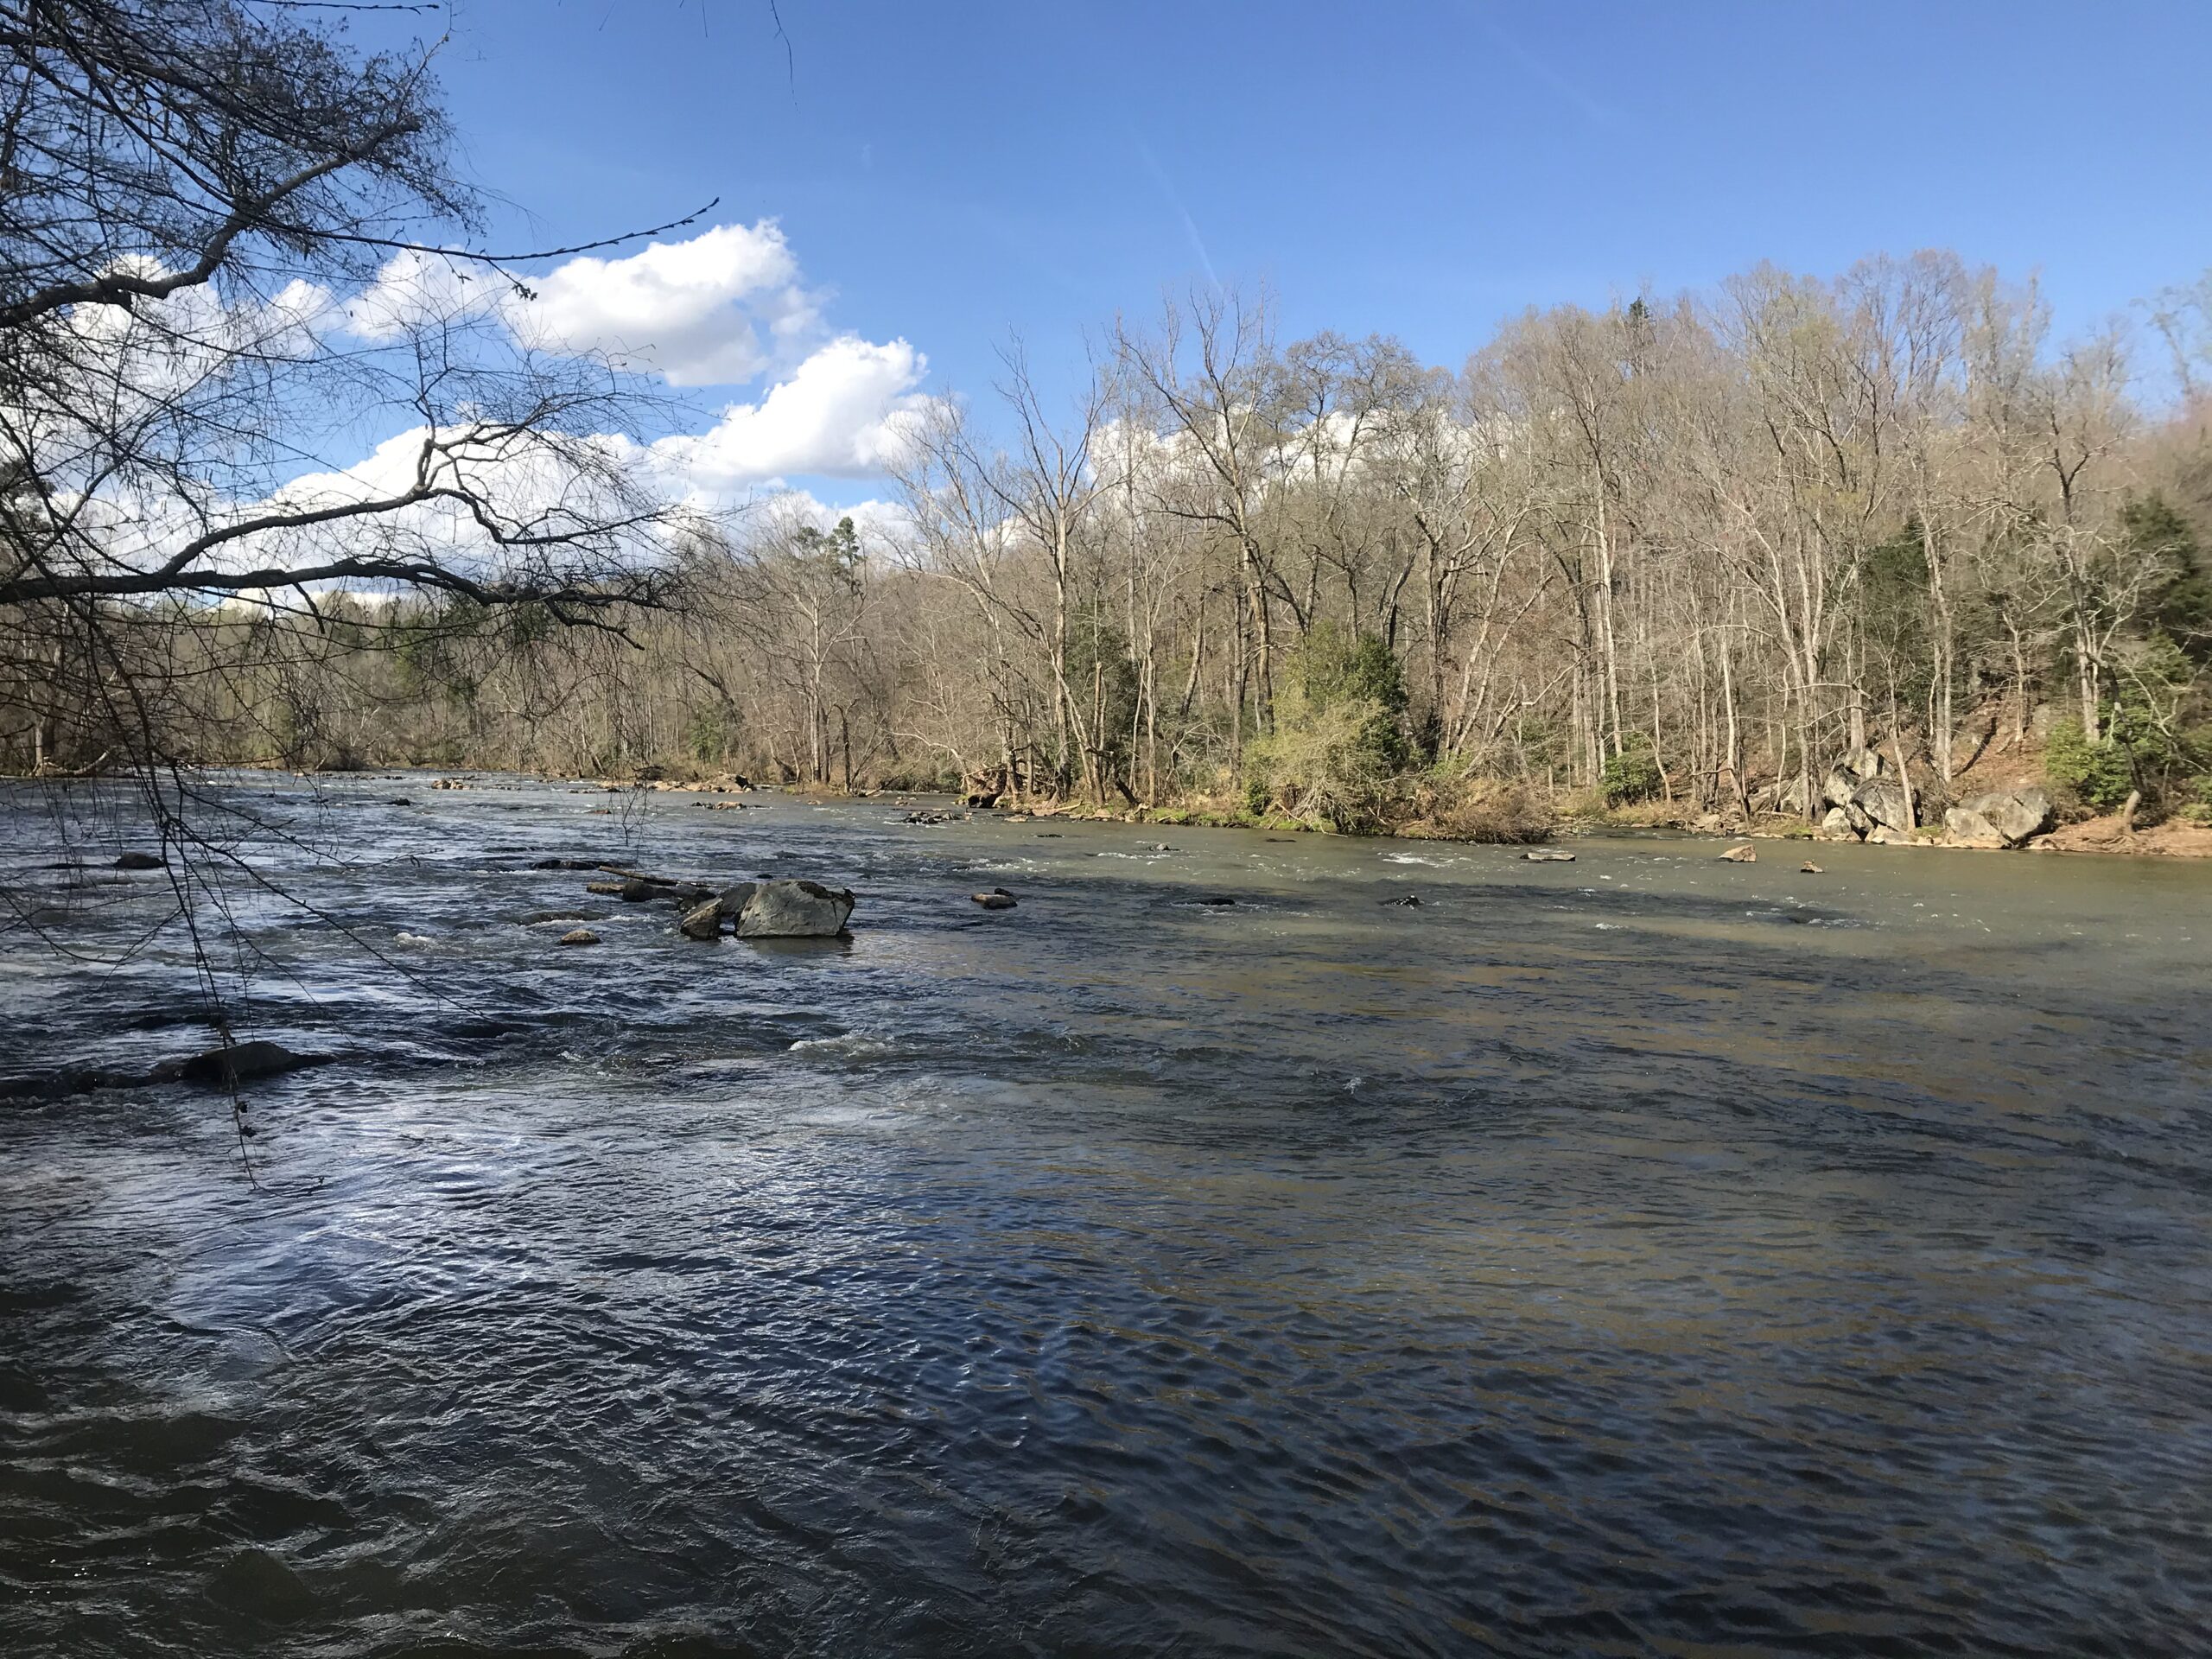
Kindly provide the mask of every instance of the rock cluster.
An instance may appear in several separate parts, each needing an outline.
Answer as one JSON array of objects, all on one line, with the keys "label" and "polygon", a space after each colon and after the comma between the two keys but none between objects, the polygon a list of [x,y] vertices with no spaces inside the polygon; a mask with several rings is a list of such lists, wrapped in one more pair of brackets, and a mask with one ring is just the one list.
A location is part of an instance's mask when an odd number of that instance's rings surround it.
[{"label": "rock cluster", "polygon": [[814,881],[801,880],[773,880],[737,884],[687,909],[679,924],[680,931],[693,938],[713,939],[723,933],[725,924],[740,938],[834,938],[842,935],[857,900],[849,890],[833,890]]},{"label": "rock cluster", "polygon": [[1945,800],[1940,783],[1932,779],[1915,789],[1885,769],[1880,756],[1870,749],[1847,756],[1829,770],[1821,786],[1821,799],[1827,805],[1815,830],[1819,839],[1890,844],[1912,841],[1916,830],[1941,823],[1944,845],[1998,849],[2018,846],[2051,826],[2053,804],[2044,790],[2032,786],[1986,791],[1956,802]]}]

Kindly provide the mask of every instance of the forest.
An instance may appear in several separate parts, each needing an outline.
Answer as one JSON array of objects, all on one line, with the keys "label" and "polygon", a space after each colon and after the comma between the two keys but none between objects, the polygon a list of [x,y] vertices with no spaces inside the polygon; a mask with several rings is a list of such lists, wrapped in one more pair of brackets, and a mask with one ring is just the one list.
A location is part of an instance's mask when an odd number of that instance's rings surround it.
[{"label": "forest", "polygon": [[[654,584],[592,608],[345,580],[0,609],[0,760],[15,770],[73,771],[143,751],[186,763],[508,769],[609,778],[734,776],[834,791],[952,789],[1028,801],[1193,810],[1357,831],[1414,823],[1473,837],[1539,834],[1563,811],[1612,810],[1672,821],[1818,817],[1821,778],[1840,757],[1874,754],[1936,823],[1965,774],[2044,777],[2073,813],[2212,817],[2212,429],[2200,391],[2206,290],[2170,293],[2133,324],[2057,343],[2037,287],[1933,251],[1813,278],[1762,266],[1699,295],[1527,312],[1452,369],[1427,365],[1390,337],[1278,339],[1269,298],[1198,289],[1108,328],[1071,397],[1046,391],[1018,341],[995,384],[914,415],[882,501],[831,523],[804,497],[772,495],[729,514],[686,513],[657,548]],[[134,664],[128,714],[70,658],[104,650]]]}]

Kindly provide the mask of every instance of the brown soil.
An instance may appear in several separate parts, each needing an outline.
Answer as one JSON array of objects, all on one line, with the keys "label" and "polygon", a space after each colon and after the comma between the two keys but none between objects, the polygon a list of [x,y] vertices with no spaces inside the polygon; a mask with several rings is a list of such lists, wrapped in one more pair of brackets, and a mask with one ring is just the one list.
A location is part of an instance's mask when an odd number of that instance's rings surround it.
[{"label": "brown soil", "polygon": [[2038,849],[2063,852],[2143,855],[2182,857],[2212,857],[2212,827],[2177,820],[2129,833],[2123,830],[2119,815],[2109,815],[2065,826],[2033,843]]}]

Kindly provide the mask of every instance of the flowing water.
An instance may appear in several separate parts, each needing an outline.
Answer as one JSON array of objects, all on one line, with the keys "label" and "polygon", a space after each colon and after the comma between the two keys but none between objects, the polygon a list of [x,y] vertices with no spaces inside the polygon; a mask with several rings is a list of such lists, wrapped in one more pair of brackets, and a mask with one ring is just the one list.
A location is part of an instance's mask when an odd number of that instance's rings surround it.
[{"label": "flowing water", "polygon": [[[1692,839],[1581,840],[1574,863],[1530,864],[1506,849],[994,820],[911,826],[886,802],[709,811],[668,794],[639,818],[596,793],[491,781],[453,793],[391,779],[236,785],[284,830],[240,846],[227,891],[257,942],[251,1031],[335,1059],[248,1089],[257,1185],[243,1176],[224,1096],[177,1084],[41,1097],[19,1080],[87,1063],[123,1069],[203,1046],[187,941],[157,919],[165,878],[59,870],[49,797],[0,802],[0,855],[19,903],[0,964],[0,1648],[10,1654],[2142,1654],[2212,1650],[2212,868],[1872,849],[1763,847],[1751,866]],[[540,857],[601,855],[683,875],[807,874],[860,893],[850,942],[775,945],[677,938],[670,909],[594,898]],[[1020,906],[987,914],[967,895],[997,885]],[[583,915],[605,942],[557,948]]]}]

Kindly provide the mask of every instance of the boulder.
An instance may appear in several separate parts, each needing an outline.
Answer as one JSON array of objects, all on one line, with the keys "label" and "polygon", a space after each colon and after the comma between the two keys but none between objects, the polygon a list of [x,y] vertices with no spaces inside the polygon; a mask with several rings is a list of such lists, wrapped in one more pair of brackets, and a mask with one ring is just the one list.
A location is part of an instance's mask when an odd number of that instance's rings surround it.
[{"label": "boulder", "polygon": [[600,943],[600,938],[596,933],[588,929],[580,927],[570,931],[558,940],[557,944],[563,946],[576,946],[593,945]]},{"label": "boulder", "polygon": [[632,876],[624,880],[618,889],[620,897],[626,902],[635,903],[650,901],[669,896],[667,890],[662,885],[640,876]]},{"label": "boulder", "polygon": [[[751,892],[739,902],[736,931],[739,938],[832,938],[842,934],[856,901],[850,890],[834,891],[810,880],[772,880],[748,885]],[[736,888],[732,888],[719,902],[726,912]]]},{"label": "boulder", "polygon": [[973,901],[987,910],[1005,910],[1015,907],[1017,901],[1011,893],[1001,888],[970,895]]},{"label": "boulder", "polygon": [[137,851],[126,851],[115,859],[112,868],[127,871],[147,871],[165,868],[164,860],[156,855]]},{"label": "boulder", "polygon": [[1757,853],[1755,848],[1749,843],[1742,843],[1719,855],[1724,861],[1749,862],[1757,861]]},{"label": "boulder", "polygon": [[1895,830],[1886,824],[1877,823],[1866,837],[1866,843],[1872,845],[1910,844],[1911,839],[1909,832]]},{"label": "boulder", "polygon": [[2007,844],[2004,836],[1981,813],[1967,807],[1953,806],[1947,810],[1944,817],[1947,842],[1952,846],[1986,849],[2001,849]]},{"label": "boulder", "polygon": [[1863,780],[1871,780],[1881,776],[1884,769],[1883,760],[1879,752],[1871,747],[1864,747],[1847,753],[1840,762],[1840,767]]},{"label": "boulder", "polygon": [[2045,790],[2031,785],[2020,788],[1983,792],[1966,799],[1961,805],[1986,820],[2009,846],[2016,846],[2050,827],[2053,817],[2052,803]]},{"label": "boulder", "polygon": [[1830,772],[1823,784],[1822,798],[1830,807],[1840,808],[1847,807],[1860,785],[1860,780],[1844,768],[1840,767]]},{"label": "boulder", "polygon": [[1878,779],[1861,784],[1852,800],[1875,826],[1908,834],[1915,825],[1909,795],[1902,784],[1893,779]]},{"label": "boulder", "polygon": [[1803,874],[1818,874],[1825,873],[1822,867],[1815,862],[1808,861],[1801,864],[1800,872]]},{"label": "boulder", "polygon": [[1833,806],[1823,817],[1815,831],[1817,839],[1857,841],[1862,831],[1853,823],[1848,807]]},{"label": "boulder", "polygon": [[720,936],[722,930],[723,915],[720,898],[716,897],[698,904],[685,912],[679,922],[679,931],[686,937],[696,939],[713,939]]}]

